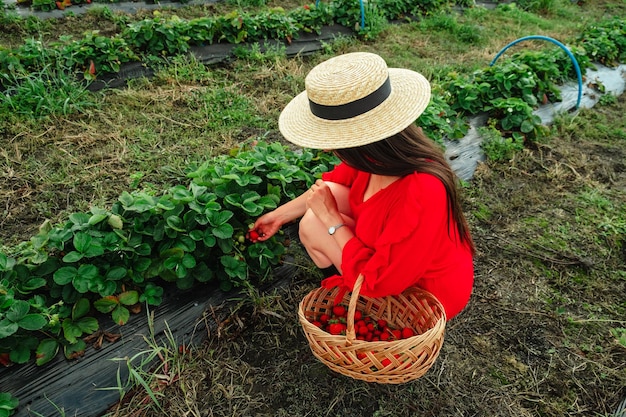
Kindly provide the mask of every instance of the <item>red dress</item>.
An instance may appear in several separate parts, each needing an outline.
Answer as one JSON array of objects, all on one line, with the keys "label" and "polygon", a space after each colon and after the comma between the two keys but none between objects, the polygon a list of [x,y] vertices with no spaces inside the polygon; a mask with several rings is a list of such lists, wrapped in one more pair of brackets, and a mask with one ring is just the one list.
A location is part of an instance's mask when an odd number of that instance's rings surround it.
[{"label": "red dress", "polygon": [[333,276],[322,281],[324,287],[346,287],[351,290],[359,274],[363,274],[364,280],[360,293],[365,296],[376,297],[399,294],[410,286],[418,286],[432,293],[443,304],[448,320],[458,314],[468,303],[472,290],[474,277],[472,255],[468,246],[459,241],[453,218],[448,232],[448,215],[447,196],[442,182],[432,174],[414,173],[401,178],[363,202],[363,198],[371,175],[354,169],[341,162],[334,170],[323,174],[322,180],[350,186],[349,201],[355,223],[354,237],[345,245],[342,255],[342,275]]}]

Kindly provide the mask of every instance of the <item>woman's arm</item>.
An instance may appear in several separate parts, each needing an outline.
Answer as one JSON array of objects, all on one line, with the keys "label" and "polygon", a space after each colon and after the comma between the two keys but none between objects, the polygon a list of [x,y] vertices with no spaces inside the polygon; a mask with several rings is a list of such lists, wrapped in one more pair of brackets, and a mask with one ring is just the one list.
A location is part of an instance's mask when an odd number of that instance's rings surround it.
[{"label": "woman's arm", "polygon": [[307,191],[294,199],[280,206],[274,210],[265,214],[257,219],[254,224],[254,229],[258,232],[259,236],[258,241],[264,241],[276,234],[283,225],[303,216],[307,208]]}]

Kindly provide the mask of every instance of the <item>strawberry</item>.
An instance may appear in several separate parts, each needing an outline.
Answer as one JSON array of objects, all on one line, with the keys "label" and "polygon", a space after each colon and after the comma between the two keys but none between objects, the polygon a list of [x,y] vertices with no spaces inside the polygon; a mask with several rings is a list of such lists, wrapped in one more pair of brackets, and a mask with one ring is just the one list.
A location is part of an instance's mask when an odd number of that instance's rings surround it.
[{"label": "strawberry", "polygon": [[354,318],[355,322],[361,320],[362,316],[362,312],[358,310],[356,312],[355,310]]},{"label": "strawberry", "polygon": [[343,317],[345,316],[347,312],[345,307],[340,305],[337,305],[333,307],[333,314],[338,317]]},{"label": "strawberry", "polygon": [[317,327],[320,328],[324,327],[323,326],[321,322],[319,321],[313,321],[312,324]]},{"label": "strawberry", "polygon": [[367,335],[368,331],[367,327],[365,326],[361,326],[360,328],[359,326],[356,333],[359,335],[363,336]]},{"label": "strawberry", "polygon": [[387,326],[387,321],[383,319],[379,319],[377,322],[378,328],[382,330],[384,330]]},{"label": "strawberry", "polygon": [[381,341],[385,341],[389,340],[390,334],[387,332],[382,332],[379,337]]},{"label": "strawberry", "polygon": [[392,334],[394,339],[397,340],[401,339],[402,338],[402,334],[401,330],[395,329],[391,331]]},{"label": "strawberry", "polygon": [[324,324],[327,324],[329,322],[330,318],[331,317],[327,314],[322,314],[319,319],[320,322]]},{"label": "strawberry", "polygon": [[9,357],[9,353],[1,353],[0,356],[0,365],[4,365],[2,366],[8,367],[12,362]]},{"label": "strawberry", "polygon": [[414,336],[414,332],[411,328],[405,327],[404,327],[401,331],[402,338],[405,339],[410,338],[410,337]]},{"label": "strawberry", "polygon": [[248,239],[253,242],[257,241],[259,237],[259,233],[254,228],[253,230],[249,230],[247,234]]},{"label": "strawberry", "polygon": [[390,359],[386,358],[381,361],[381,365],[384,367],[386,367],[391,364],[391,363]]},{"label": "strawberry", "polygon": [[339,323],[330,323],[328,327],[328,332],[333,335],[339,335],[345,332],[346,328],[345,324]]}]

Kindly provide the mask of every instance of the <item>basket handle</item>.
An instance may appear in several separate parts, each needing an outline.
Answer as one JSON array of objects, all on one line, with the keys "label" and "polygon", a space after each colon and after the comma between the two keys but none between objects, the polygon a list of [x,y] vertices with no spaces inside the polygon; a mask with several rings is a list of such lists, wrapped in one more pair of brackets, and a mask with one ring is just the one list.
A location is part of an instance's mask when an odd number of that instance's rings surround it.
[{"label": "basket handle", "polygon": [[361,287],[364,280],[364,275],[360,274],[355,282],[350,298],[348,309],[347,318],[346,339],[346,343],[348,346],[352,344],[356,338],[354,317]]}]

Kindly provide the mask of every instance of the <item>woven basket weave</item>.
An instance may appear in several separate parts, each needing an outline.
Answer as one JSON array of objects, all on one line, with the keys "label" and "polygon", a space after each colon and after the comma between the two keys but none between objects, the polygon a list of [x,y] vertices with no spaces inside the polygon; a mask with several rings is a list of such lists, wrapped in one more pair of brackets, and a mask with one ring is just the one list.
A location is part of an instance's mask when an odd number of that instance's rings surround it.
[{"label": "woven basket weave", "polygon": [[[413,287],[399,295],[379,298],[372,298],[359,295],[363,279],[359,276],[351,293],[346,293],[340,303],[348,303],[347,324],[346,335],[332,335],[311,323],[322,314],[331,314],[339,289],[318,288],[305,296],[299,305],[299,319],[312,351],[318,359],[332,370],[355,379],[386,384],[400,384],[419,378],[427,372],[436,360],[443,342],[446,318],[442,305],[432,294],[419,288]],[[354,327],[354,314],[357,309],[374,319],[385,319],[390,327],[395,328],[409,327],[414,330],[415,336],[402,340],[368,342],[356,339]]]}]

